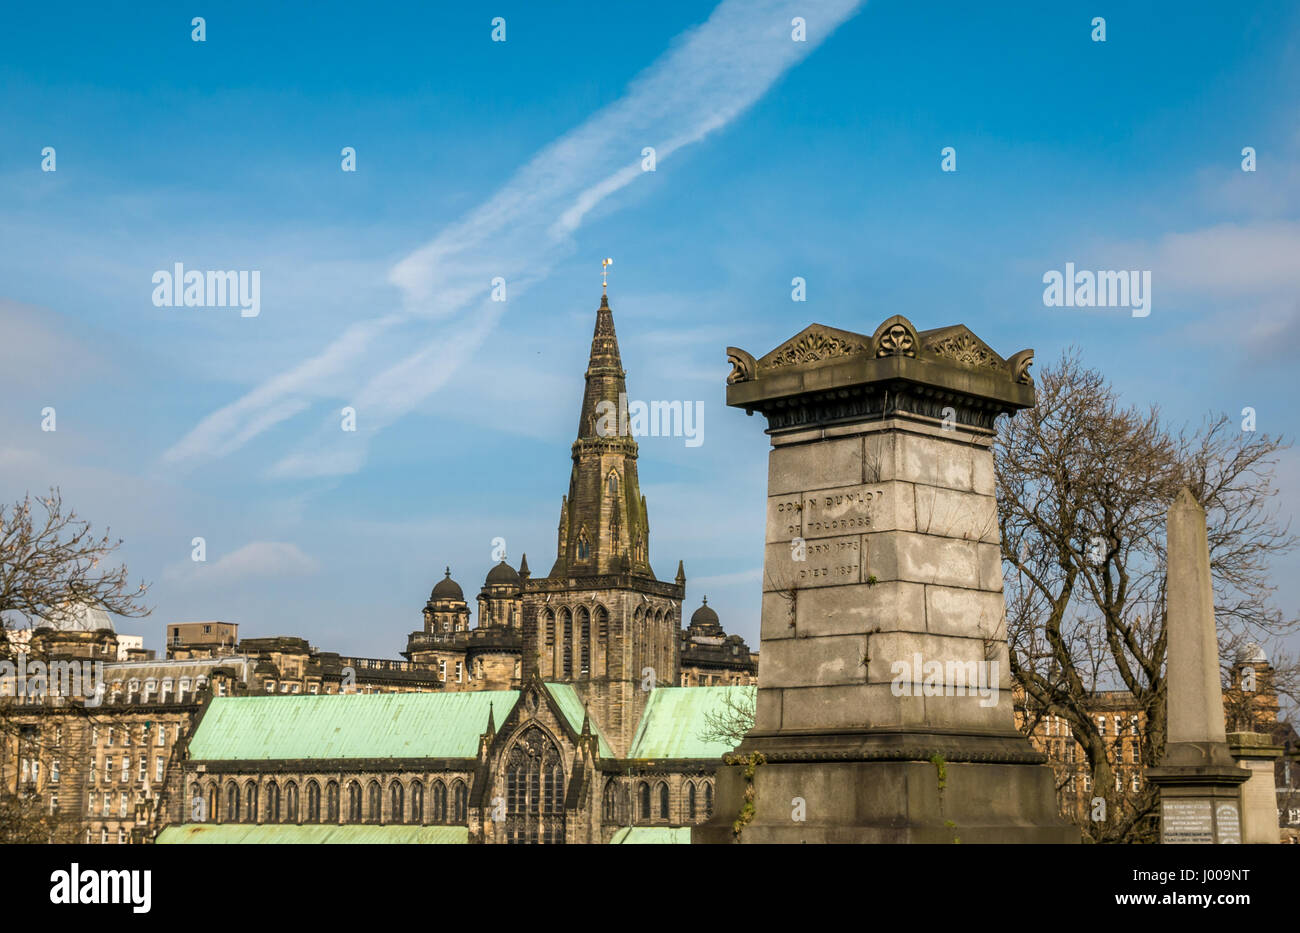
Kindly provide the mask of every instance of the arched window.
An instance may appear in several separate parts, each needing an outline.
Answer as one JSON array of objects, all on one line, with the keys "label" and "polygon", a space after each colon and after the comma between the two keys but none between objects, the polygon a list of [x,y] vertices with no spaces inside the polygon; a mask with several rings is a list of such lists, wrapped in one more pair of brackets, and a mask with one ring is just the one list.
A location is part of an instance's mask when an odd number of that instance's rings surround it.
[{"label": "arched window", "polygon": [[240,807],[240,793],[236,784],[232,782],[227,786],[225,822],[233,822],[239,821]]},{"label": "arched window", "polygon": [[363,821],[362,810],[362,795],[360,783],[354,780],[348,783],[349,811],[348,823],[359,823]]},{"label": "arched window", "polygon": [[576,546],[578,560],[586,560],[589,556],[589,543],[585,527],[579,534]]},{"label": "arched window", "polygon": [[424,790],[422,782],[418,779],[412,782],[410,789],[410,821],[418,826],[424,823]]},{"label": "arched window", "polygon": [[464,782],[457,780],[454,785],[452,793],[453,811],[453,822],[459,824],[467,821],[467,809],[468,797],[467,788]]},{"label": "arched window", "polygon": [[565,838],[564,795],[565,782],[560,753],[552,739],[538,727],[532,726],[523,733],[507,754],[505,767],[506,789],[506,842],[513,844],[563,843]]},{"label": "arched window", "polygon": [[704,787],[704,792],[705,814],[706,819],[712,817],[713,809],[713,786],[712,782],[705,782]]},{"label": "arched window", "polygon": [[550,647],[554,645],[556,632],[555,627],[555,619],[553,614],[549,609],[544,611],[543,615],[545,639],[545,646]]},{"label": "arched window", "polygon": [[618,477],[616,471],[611,470],[607,478],[607,492],[611,495],[616,495],[618,487]]},{"label": "arched window", "polygon": [[285,809],[286,821],[290,823],[297,824],[299,820],[299,790],[296,782],[290,781],[285,788]]},{"label": "arched window", "polygon": [[651,818],[650,792],[650,788],[649,784],[643,781],[638,785],[638,818],[642,821],[648,822]]},{"label": "arched window", "polygon": [[588,676],[590,672],[590,641],[591,631],[590,618],[588,612],[585,608],[579,608],[577,612],[579,637],[580,637],[580,662],[579,671],[581,676]]},{"label": "arched window", "polygon": [[337,823],[340,818],[340,788],[336,781],[332,780],[328,782],[326,792],[326,821],[330,823]]},{"label": "arched window", "polygon": [[687,784],[687,820],[694,821],[697,815],[696,788],[695,783],[691,782]]},{"label": "arched window", "polygon": [[214,783],[208,787],[208,805],[206,815],[207,819],[219,821],[220,815],[219,807],[220,797],[220,792],[217,785]]},{"label": "arched window", "polygon": [[447,794],[446,787],[441,780],[435,780],[432,790],[432,807],[431,822],[440,824],[447,822]]},{"label": "arched window", "polygon": [[658,819],[665,821],[669,820],[669,791],[667,783],[661,781],[658,786]]},{"label": "arched window", "polygon": [[611,780],[606,783],[603,794],[602,809],[602,821],[608,825],[614,825],[619,823],[617,801],[617,782]]},{"label": "arched window", "polygon": [[573,672],[573,632],[572,619],[568,609],[561,609],[560,614],[560,620],[563,636],[562,658],[563,662],[562,667],[563,677],[571,679]]},{"label": "arched window", "polygon": [[318,783],[313,779],[307,784],[307,822],[312,823],[319,823],[321,815],[320,800],[320,788]]},{"label": "arched window", "polygon": [[376,823],[381,822],[382,814],[382,791],[378,781],[372,780],[369,785],[368,790],[368,810],[369,822]]},{"label": "arched window", "polygon": [[603,674],[608,676],[610,662],[609,658],[610,654],[608,640],[608,613],[603,606],[597,606],[594,611],[596,626],[596,642],[600,647],[600,656],[596,663],[598,667],[603,666]]},{"label": "arched window", "polygon": [[404,822],[405,814],[405,807],[403,787],[399,780],[393,780],[390,784],[390,817],[392,822],[396,823],[400,823]]},{"label": "arched window", "polygon": [[273,781],[267,784],[266,807],[266,813],[265,818],[268,823],[280,823],[280,790],[276,782]]}]

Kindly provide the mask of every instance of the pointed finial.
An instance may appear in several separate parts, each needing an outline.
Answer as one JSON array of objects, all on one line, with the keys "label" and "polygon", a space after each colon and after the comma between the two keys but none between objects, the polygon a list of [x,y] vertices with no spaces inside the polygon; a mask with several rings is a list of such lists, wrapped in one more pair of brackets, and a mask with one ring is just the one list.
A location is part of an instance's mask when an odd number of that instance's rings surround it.
[{"label": "pointed finial", "polygon": [[703,605],[707,605],[707,596],[704,596],[703,599]]},{"label": "pointed finial", "polygon": [[494,712],[494,704],[490,700],[489,709],[489,720],[487,730],[490,733],[495,733]]},{"label": "pointed finial", "polygon": [[445,575],[448,579],[450,576],[450,570],[448,565],[445,569]]},{"label": "pointed finial", "polygon": [[607,287],[607,281],[608,267],[613,264],[613,258],[606,258],[602,260],[602,286],[603,292]]}]

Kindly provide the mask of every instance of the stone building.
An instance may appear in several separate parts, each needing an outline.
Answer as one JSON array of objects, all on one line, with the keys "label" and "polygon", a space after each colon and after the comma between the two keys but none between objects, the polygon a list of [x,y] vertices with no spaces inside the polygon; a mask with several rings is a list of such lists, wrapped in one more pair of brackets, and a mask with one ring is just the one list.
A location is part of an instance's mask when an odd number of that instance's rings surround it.
[{"label": "stone building", "polygon": [[[1284,841],[1300,841],[1300,738],[1291,724],[1279,719],[1279,703],[1272,666],[1259,645],[1250,644],[1239,653],[1229,673],[1228,687],[1224,690],[1225,718],[1228,734],[1259,733],[1284,751],[1274,765],[1279,824]],[[1032,745],[1047,755],[1054,769],[1062,814],[1079,823],[1088,819],[1092,799],[1097,795],[1084,751],[1064,717],[1037,714],[1023,707],[1023,697],[1018,695],[1016,708],[1017,726],[1027,733]],[[1108,742],[1108,756],[1115,779],[1114,793],[1135,798],[1144,792],[1149,755],[1145,754],[1146,714],[1128,691],[1096,691],[1088,707],[1099,732]]]},{"label": "stone building", "polygon": [[588,711],[575,684],[544,683],[534,672],[519,690],[454,691],[426,694],[214,698],[201,715],[192,736],[183,740],[181,767],[171,771],[162,812],[154,825],[158,842],[391,842],[529,844],[683,841],[680,831],[709,817],[713,809],[715,771],[733,742],[712,732],[709,714],[726,704],[729,692],[741,691],[738,702],[752,704],[752,687],[655,688],[650,691],[627,754],[619,755]]},{"label": "stone building", "polygon": [[686,577],[680,560],[672,582],[657,579],[649,563],[649,516],[637,473],[638,444],[621,424],[610,431],[611,413],[619,412],[628,392],[611,308],[604,294],[596,314],[567,492],[561,498],[556,558],[547,577],[532,577],[525,553],[517,571],[503,560],[491,569],[477,598],[478,623],[471,628],[469,605],[449,566],[433,588],[423,611],[423,629],[409,635],[404,657],[436,668],[448,691],[518,690],[535,673],[543,682],[571,685],[617,755],[627,754],[654,686],[754,683],[758,659],[739,636],[726,636],[714,612],[704,605],[685,632],[680,625]]},{"label": "stone building", "polygon": [[689,626],[682,632],[679,652],[680,664],[680,686],[752,685],[757,684],[758,654],[751,651],[741,635],[726,635],[715,610],[708,606],[706,595],[701,606],[692,614]]}]

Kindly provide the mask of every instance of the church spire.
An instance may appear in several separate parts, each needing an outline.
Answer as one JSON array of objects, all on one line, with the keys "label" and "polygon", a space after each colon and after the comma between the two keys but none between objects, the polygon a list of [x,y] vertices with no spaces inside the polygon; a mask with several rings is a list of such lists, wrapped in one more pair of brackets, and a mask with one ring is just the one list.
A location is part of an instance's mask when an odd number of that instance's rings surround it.
[{"label": "church spire", "polygon": [[648,563],[648,521],[636,469],[638,445],[626,428],[626,384],[612,311],[607,295],[603,293],[597,310],[585,380],[585,386],[576,440],[572,447],[572,467],[569,491],[562,504],[557,561],[550,575],[577,576],[618,573],[630,573],[654,578]]}]

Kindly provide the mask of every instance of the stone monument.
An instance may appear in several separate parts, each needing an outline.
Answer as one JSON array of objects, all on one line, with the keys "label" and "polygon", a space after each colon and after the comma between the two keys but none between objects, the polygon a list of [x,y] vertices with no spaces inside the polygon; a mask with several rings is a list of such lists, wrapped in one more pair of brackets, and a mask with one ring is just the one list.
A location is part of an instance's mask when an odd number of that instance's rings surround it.
[{"label": "stone monument", "polygon": [[869,336],[814,324],[760,359],[730,347],[727,404],[766,416],[770,445],[757,722],[718,776],[714,817],[693,831],[693,841],[780,843],[1078,843],[1080,833],[1059,816],[1053,773],[1014,726],[1008,663],[992,447],[995,417],[1034,405],[1030,349],[1004,359],[963,325],[918,332],[908,319],[895,315]]},{"label": "stone monument", "polygon": [[1226,736],[1205,512],[1185,486],[1172,503],[1167,516],[1167,562],[1166,605],[1168,737],[1160,766],[1149,770],[1147,778],[1160,789],[1161,843],[1241,843],[1241,785],[1249,779],[1250,772],[1238,766],[1231,755]]}]

